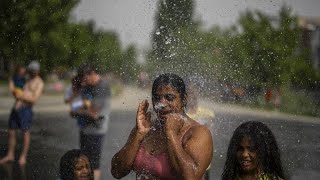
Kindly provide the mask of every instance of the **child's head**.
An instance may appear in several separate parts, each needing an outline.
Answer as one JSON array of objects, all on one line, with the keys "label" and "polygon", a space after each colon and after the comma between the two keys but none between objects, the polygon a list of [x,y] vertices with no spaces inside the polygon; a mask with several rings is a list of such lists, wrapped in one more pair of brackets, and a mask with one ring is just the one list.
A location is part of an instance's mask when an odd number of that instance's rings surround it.
[{"label": "child's head", "polygon": [[223,179],[234,179],[237,175],[242,174],[255,172],[259,173],[265,173],[271,175],[275,177],[279,177],[283,178],[283,173],[281,161],[280,154],[276,140],[271,130],[264,124],[260,122],[254,121],[250,121],[240,125],[234,132],[229,144],[226,162],[224,168]]},{"label": "child's head", "polygon": [[14,71],[15,75],[21,76],[21,77],[25,75],[26,73],[26,68],[24,66],[18,65],[15,69],[15,73]]},{"label": "child's head", "polygon": [[62,180],[76,180],[80,179],[93,180],[93,172],[90,165],[90,162],[87,156],[83,154],[80,150],[76,149],[73,149],[64,154],[61,158],[60,163],[60,176]]}]

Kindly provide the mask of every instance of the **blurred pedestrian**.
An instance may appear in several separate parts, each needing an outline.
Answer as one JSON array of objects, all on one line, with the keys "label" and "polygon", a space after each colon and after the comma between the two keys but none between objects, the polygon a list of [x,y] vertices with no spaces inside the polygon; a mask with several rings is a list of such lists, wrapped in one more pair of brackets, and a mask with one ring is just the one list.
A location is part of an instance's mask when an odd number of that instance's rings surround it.
[{"label": "blurred pedestrian", "polygon": [[277,110],[279,110],[281,105],[281,91],[280,87],[278,87],[275,89],[273,103],[274,104],[274,108]]},{"label": "blurred pedestrian", "polygon": [[200,92],[195,85],[191,83],[192,84],[189,84],[187,89],[188,95],[188,102],[186,107],[187,113],[187,115],[199,123],[206,126],[211,130],[213,126],[213,121],[215,116],[214,111],[206,107],[202,106],[199,105],[199,100]]},{"label": "blurred pedestrian", "polygon": [[19,129],[23,132],[23,146],[21,154],[19,160],[19,164],[22,166],[26,164],[27,160],[27,156],[29,148],[31,135],[30,133],[30,129],[32,125],[32,120],[33,114],[32,107],[37,101],[41,95],[43,90],[44,84],[39,74],[40,72],[40,65],[37,61],[33,61],[28,65],[27,69],[30,79],[28,79],[23,89],[23,92],[19,94],[15,92],[15,103],[10,115],[9,119],[8,142],[8,151],[6,156],[0,160],[0,164],[3,163],[14,161],[15,156],[16,138],[16,130]]},{"label": "blurred pedestrian", "polygon": [[141,71],[138,76],[138,87],[142,88],[143,89],[148,87],[149,85],[149,76],[147,72],[143,71]]},{"label": "blurred pedestrian", "polygon": [[[86,100],[88,99],[83,98],[82,91],[83,93],[82,81],[82,77],[79,76],[81,75],[77,75],[71,79],[71,86],[67,88],[64,95],[64,99],[65,103],[70,104],[71,112],[71,114],[75,114],[82,109],[85,109],[89,107],[91,103],[91,100]],[[76,117],[79,128],[81,128],[85,127],[86,124],[85,119],[86,118],[78,116]]]},{"label": "blurred pedestrian", "polygon": [[127,143],[112,157],[112,168],[111,172],[114,177],[119,179],[129,174],[132,170],[136,172],[136,179],[175,179],[198,180],[203,178],[204,174],[212,159],[213,146],[212,137],[209,130],[206,126],[200,124],[186,115],[185,110],[187,102],[187,95],[184,80],[175,74],[169,73],[160,75],[154,80],[152,88],[152,96],[153,110],[157,115],[153,118],[148,110],[149,104],[147,100],[142,101],[139,105],[136,118],[136,124],[128,138]]},{"label": "blurred pedestrian", "polygon": [[[209,129],[211,131],[213,127],[213,121],[215,116],[213,111],[210,109],[199,105],[199,101],[200,91],[194,83],[190,82],[189,81],[187,90],[188,94],[188,102],[186,107],[187,113],[188,116],[198,122],[199,124],[207,126]],[[210,170],[211,166],[210,164],[206,171],[205,176],[205,180],[209,180],[210,178]]]},{"label": "blurred pedestrian", "polygon": [[265,93],[264,96],[266,105],[270,104],[271,100],[273,96],[272,92],[272,88],[267,88]]},{"label": "blurred pedestrian", "polygon": [[78,75],[76,75],[76,76],[72,78],[71,83],[71,85],[66,88],[64,94],[64,101],[67,105],[68,103],[72,104],[72,101],[76,101],[74,100],[79,98],[77,97],[81,97],[81,77]]},{"label": "blurred pedestrian", "polygon": [[92,168],[90,162],[90,161],[86,155],[78,149],[74,149],[67,152],[61,157],[60,162],[60,171],[59,169],[60,175],[60,180],[94,180]]},{"label": "blurred pedestrian", "polygon": [[224,170],[222,176],[222,180],[276,180],[283,179],[284,175],[281,161],[280,154],[276,140],[273,134],[269,128],[264,124],[260,122],[254,121],[250,121],[242,124],[235,130],[229,144]]},{"label": "blurred pedestrian", "polygon": [[101,77],[96,68],[90,65],[86,64],[87,65],[82,65],[79,69],[78,75],[81,77],[81,83],[82,87],[81,94],[82,99],[86,100],[86,106],[81,108],[77,111],[71,112],[72,116],[75,116],[79,121],[83,122],[83,126],[80,126],[80,146],[81,150],[86,154],[91,161],[94,172],[94,179],[99,180],[101,175],[100,165],[101,153],[103,146],[104,137],[107,131],[109,119],[110,109],[111,90],[107,81]]}]

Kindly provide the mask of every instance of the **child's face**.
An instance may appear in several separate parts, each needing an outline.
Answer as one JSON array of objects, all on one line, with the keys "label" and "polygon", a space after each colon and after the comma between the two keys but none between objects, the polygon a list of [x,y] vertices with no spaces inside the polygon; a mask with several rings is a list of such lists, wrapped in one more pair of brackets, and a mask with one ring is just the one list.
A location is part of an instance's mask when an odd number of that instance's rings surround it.
[{"label": "child's face", "polygon": [[20,68],[18,72],[19,76],[24,76],[26,73],[26,69],[24,68]]},{"label": "child's face", "polygon": [[83,156],[80,157],[80,158],[76,160],[75,169],[75,176],[77,180],[89,180],[90,178],[90,174],[92,173],[91,170],[89,161],[87,157]]},{"label": "child's face", "polygon": [[258,161],[256,149],[254,147],[251,141],[248,137],[244,137],[241,141],[239,148],[238,146],[237,155],[237,159],[240,166],[243,172],[246,173],[256,171],[258,170]]}]

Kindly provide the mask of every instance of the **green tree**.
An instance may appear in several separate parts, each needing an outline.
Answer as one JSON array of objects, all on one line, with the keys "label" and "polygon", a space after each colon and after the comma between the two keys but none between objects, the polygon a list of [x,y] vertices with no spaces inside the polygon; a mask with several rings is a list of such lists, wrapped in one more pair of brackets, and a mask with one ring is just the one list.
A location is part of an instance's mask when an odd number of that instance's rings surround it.
[{"label": "green tree", "polygon": [[282,85],[287,85],[291,83],[294,77],[296,77],[297,68],[296,63],[308,68],[308,51],[301,46],[301,29],[298,25],[296,16],[293,15],[289,8],[283,6],[279,12],[278,16],[272,17],[259,11],[254,12],[250,11],[241,14],[239,21],[238,31],[234,32],[229,40],[228,47],[224,47],[225,60],[224,58],[223,67],[226,78],[239,83],[246,84],[256,85],[260,87],[278,87]]},{"label": "green tree", "polygon": [[183,44],[178,37],[179,33],[185,29],[190,27],[193,23],[193,0],[174,0],[170,1],[162,0],[159,3],[159,9],[155,20],[156,24],[152,37],[152,45],[153,43],[152,49],[154,57],[161,61],[170,60],[175,52],[175,47]]},{"label": "green tree", "polygon": [[[75,22],[70,22],[70,12],[80,0],[64,1],[57,0],[35,1],[28,0],[24,1],[19,0],[17,1],[3,0],[0,5],[0,26],[1,30],[0,35],[4,38],[0,38],[0,59],[13,64],[26,64],[33,60],[39,60],[41,64],[44,75],[51,72],[56,68],[63,69],[76,69],[82,63],[89,61],[96,64],[102,72],[113,71],[119,74],[124,71],[121,70],[128,61],[133,66],[136,56],[135,49],[133,46],[126,50],[122,50],[119,38],[115,33],[102,30],[97,30],[93,21],[77,23]],[[125,60],[127,57],[129,60]]]},{"label": "green tree", "polygon": [[0,14],[1,21],[0,23],[2,39],[0,43],[1,49],[1,57],[14,63],[26,63],[35,59],[39,60],[44,66],[44,71],[46,71],[60,63],[59,61],[65,57],[64,50],[61,49],[65,44],[63,40],[61,41],[57,35],[64,25],[67,23],[70,11],[78,1],[77,0],[67,1],[52,0],[48,1],[33,1],[29,0],[25,1],[13,1],[5,0],[1,2],[1,16]]}]

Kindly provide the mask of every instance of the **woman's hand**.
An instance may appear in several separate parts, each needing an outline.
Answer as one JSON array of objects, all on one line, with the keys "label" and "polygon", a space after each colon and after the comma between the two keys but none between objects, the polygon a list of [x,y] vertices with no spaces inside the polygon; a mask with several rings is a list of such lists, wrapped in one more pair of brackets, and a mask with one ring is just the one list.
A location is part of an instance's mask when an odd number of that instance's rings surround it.
[{"label": "woman's hand", "polygon": [[137,132],[143,137],[149,132],[151,125],[151,112],[148,112],[148,110],[149,104],[147,100],[143,100],[139,105],[137,113],[136,124]]},{"label": "woman's hand", "polygon": [[188,118],[180,114],[176,113],[170,113],[165,116],[165,129],[167,133],[173,133],[177,135],[178,135],[180,131],[184,124],[184,118]]}]

